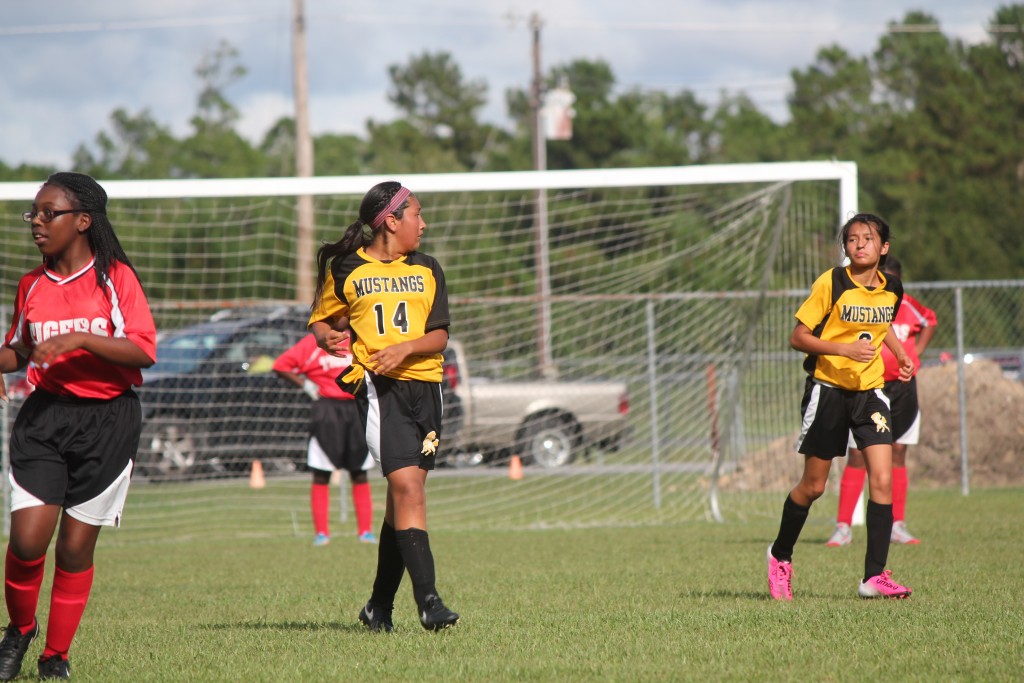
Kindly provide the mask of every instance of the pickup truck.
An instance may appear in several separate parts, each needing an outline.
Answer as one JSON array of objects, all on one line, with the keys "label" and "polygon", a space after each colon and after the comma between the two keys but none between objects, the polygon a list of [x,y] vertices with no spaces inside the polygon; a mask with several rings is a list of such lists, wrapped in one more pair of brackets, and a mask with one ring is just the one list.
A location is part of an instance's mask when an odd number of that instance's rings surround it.
[{"label": "pickup truck", "polygon": [[446,464],[462,467],[505,461],[512,455],[519,455],[524,465],[532,464],[548,468],[563,467],[593,447],[607,452],[617,450],[628,430],[629,399],[625,382],[571,382],[556,380],[519,381],[498,381],[472,377],[464,348],[458,340],[450,339],[444,355],[446,387],[455,396],[446,409],[455,414],[449,416],[458,429],[447,438]]}]

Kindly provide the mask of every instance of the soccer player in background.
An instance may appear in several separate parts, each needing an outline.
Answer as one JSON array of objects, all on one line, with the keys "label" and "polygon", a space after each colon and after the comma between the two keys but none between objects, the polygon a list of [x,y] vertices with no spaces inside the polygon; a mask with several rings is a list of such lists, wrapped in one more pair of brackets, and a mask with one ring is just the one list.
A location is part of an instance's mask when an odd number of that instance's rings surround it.
[{"label": "soccer player in background", "polygon": [[[920,418],[916,376],[921,364],[920,357],[936,331],[937,315],[906,292],[890,330],[899,338],[914,365],[914,377],[907,383],[899,381],[899,366],[896,359],[886,346],[881,349],[884,366],[884,392],[889,399],[892,417],[893,449],[892,489],[893,513],[892,544],[918,544],[919,540],[906,529],[905,514],[908,484],[906,457],[908,446],[919,442]],[[829,548],[849,545],[852,541],[851,525],[853,513],[861,494],[866,473],[864,453],[851,442],[848,462],[841,478],[836,529],[826,543]],[[889,254],[881,269],[885,274],[902,280],[901,263]]]},{"label": "soccer player in background", "polygon": [[830,269],[813,283],[810,295],[798,310],[790,341],[792,348],[807,354],[803,367],[808,373],[802,405],[803,422],[796,449],[805,457],[803,475],[784,503],[779,531],[767,554],[769,594],[776,600],[792,600],[793,550],[813,502],[823,494],[833,458],[845,455],[850,432],[865,456],[870,494],[866,513],[867,535],[864,575],[857,592],[862,597],[908,597],[912,590],[893,581],[886,565],[893,521],[892,504],[892,422],[888,400],[882,391],[884,367],[878,349],[884,343],[899,361],[901,381],[908,382],[913,374],[913,363],[896,336],[888,331],[900,307],[903,294],[901,282],[878,271],[889,249],[890,228],[884,220],[872,214],[857,214],[842,227],[841,240],[850,266]]},{"label": "soccer player in background", "polygon": [[337,377],[352,364],[347,339],[335,355],[329,354],[318,346],[314,335],[307,335],[275,359],[273,369],[281,378],[302,388],[313,399],[307,455],[307,464],[312,473],[310,500],[314,532],[314,546],[323,546],[329,543],[329,488],[331,472],[342,469],[348,471],[352,486],[351,492],[357,525],[357,537],[360,542],[376,543],[377,539],[372,530],[372,498],[366,471],[372,464],[366,444],[365,433],[353,396],[343,391],[336,382]]},{"label": "soccer player in background", "polygon": [[359,614],[359,620],[372,631],[392,631],[393,601],[405,570],[409,572],[421,625],[431,631],[455,625],[460,617],[444,605],[435,587],[435,568],[426,525],[426,476],[435,466],[435,454],[441,438],[442,406],[442,353],[448,344],[449,311],[444,274],[436,259],[417,251],[425,227],[418,198],[398,182],[388,181],[373,186],[362,199],[358,216],[338,242],[324,244],[317,253],[318,272],[317,287],[309,324],[320,346],[329,353],[338,354],[345,338],[351,335],[352,365],[338,380],[342,388],[355,396],[366,431],[367,446],[387,480],[386,511],[379,538],[377,573],[370,598]]},{"label": "soccer player in background", "polygon": [[[106,215],[107,194],[95,180],[83,174],[62,172],[51,175],[36,195],[31,210],[24,215],[44,262],[21,278],[17,289],[12,325],[0,350],[0,373],[28,367],[27,379],[36,387],[19,411],[10,437],[11,529],[5,564],[5,598],[10,621],[0,645],[0,681],[18,677],[26,650],[41,629],[36,614],[47,549],[56,530],[55,564],[44,650],[38,661],[39,679],[70,678],[68,652],[90,596],[94,576],[93,556],[101,526],[119,526],[141,431],[141,407],[132,386],[142,385],[141,368],[150,367],[156,360],[156,328],[143,288]],[[0,381],[0,398],[7,400],[5,385]]]}]

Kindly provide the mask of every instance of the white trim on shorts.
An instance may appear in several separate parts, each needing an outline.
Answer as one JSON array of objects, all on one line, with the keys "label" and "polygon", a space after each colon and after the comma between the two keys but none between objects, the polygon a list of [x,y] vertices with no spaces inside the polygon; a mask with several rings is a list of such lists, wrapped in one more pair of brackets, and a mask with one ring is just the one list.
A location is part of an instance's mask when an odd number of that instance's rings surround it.
[{"label": "white trim on shorts", "polygon": [[[337,470],[315,436],[311,436],[309,440],[307,451],[307,466],[313,469],[330,472]],[[368,452],[366,457],[360,469],[365,471],[371,469],[374,463],[372,455]]]},{"label": "white trim on shorts", "polygon": [[368,402],[365,437],[370,457],[380,466],[381,462],[381,421],[379,397],[371,377],[371,373],[367,372],[364,377]]},{"label": "white trim on shorts", "polygon": [[919,442],[921,416],[920,409],[915,416],[913,423],[911,425],[895,442],[896,443],[904,445],[917,445]]},{"label": "white trim on shorts", "polygon": [[[65,512],[76,520],[94,526],[106,526],[119,527],[125,501],[128,493],[134,463],[129,462],[120,475],[102,492],[95,497],[78,505],[64,508]],[[16,482],[11,471],[9,478],[11,485],[11,511],[46,505],[43,501],[29,493]]]},{"label": "white trim on shorts", "polygon": [[814,421],[818,406],[820,394],[823,385],[814,380],[811,395],[806,409],[804,413],[801,427],[801,431],[797,439],[795,448],[798,453],[808,432]]}]

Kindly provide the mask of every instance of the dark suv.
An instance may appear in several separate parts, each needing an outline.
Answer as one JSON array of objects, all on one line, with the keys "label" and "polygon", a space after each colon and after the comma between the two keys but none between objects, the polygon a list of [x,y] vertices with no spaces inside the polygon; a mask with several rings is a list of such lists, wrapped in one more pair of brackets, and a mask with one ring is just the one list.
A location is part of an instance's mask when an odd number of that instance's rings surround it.
[{"label": "dark suv", "polygon": [[[273,372],[272,361],[306,335],[307,312],[304,308],[284,306],[268,310],[230,309],[216,313],[206,322],[162,334],[158,341],[158,363],[143,372],[143,386],[137,389],[143,408],[143,430],[136,461],[136,476],[156,480],[177,479],[208,475],[238,475],[246,472],[256,458],[270,471],[293,471],[305,468],[311,399],[302,391]],[[444,431],[453,436],[461,421],[458,399],[444,381],[442,387],[445,414]]]},{"label": "dark suv", "polygon": [[293,470],[304,464],[311,401],[300,389],[278,377],[272,370],[272,360],[306,335],[306,314],[297,308],[283,307],[266,312],[239,309],[220,311],[205,322],[163,334],[158,341],[158,362],[143,373],[143,386],[137,389],[143,408],[143,431],[136,462],[136,475],[154,479],[246,471],[254,459],[260,459],[266,467]]}]

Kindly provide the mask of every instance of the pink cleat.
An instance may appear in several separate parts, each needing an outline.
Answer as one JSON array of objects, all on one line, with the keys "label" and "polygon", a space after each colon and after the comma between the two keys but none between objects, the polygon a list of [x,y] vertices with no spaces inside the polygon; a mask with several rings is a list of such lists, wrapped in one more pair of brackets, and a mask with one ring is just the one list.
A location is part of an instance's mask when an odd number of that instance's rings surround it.
[{"label": "pink cleat", "polygon": [[909,597],[913,591],[909,588],[898,584],[891,579],[891,570],[884,570],[882,573],[859,584],[858,593],[861,598],[890,598],[901,599]]},{"label": "pink cleat", "polygon": [[792,592],[792,582],[793,572],[792,563],[778,560],[772,555],[771,550],[772,546],[769,546],[767,552],[768,574],[768,585],[772,598],[776,600],[781,600],[792,601],[793,597]]}]

